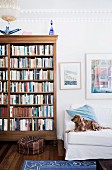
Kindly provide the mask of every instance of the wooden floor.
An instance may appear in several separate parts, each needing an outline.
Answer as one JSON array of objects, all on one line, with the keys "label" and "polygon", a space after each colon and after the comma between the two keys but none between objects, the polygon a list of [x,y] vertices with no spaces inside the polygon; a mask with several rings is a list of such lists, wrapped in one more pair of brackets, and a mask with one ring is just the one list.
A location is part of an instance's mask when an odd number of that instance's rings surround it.
[{"label": "wooden floor", "polygon": [[53,144],[53,142],[46,142],[45,144],[45,148],[44,152],[38,155],[23,155],[18,153],[17,148],[17,142],[0,142],[0,170],[21,170],[22,168],[22,167],[24,160],[64,160],[64,152],[63,145],[62,141],[58,141],[58,144],[56,145]]}]

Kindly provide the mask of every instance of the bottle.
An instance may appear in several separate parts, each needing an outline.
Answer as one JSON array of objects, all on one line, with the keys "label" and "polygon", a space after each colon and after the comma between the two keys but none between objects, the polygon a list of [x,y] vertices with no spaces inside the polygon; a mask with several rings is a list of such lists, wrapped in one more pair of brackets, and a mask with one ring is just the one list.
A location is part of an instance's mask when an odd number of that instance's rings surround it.
[{"label": "bottle", "polygon": [[52,19],[50,23],[51,25],[51,29],[50,27],[49,35],[54,35],[53,23]]}]

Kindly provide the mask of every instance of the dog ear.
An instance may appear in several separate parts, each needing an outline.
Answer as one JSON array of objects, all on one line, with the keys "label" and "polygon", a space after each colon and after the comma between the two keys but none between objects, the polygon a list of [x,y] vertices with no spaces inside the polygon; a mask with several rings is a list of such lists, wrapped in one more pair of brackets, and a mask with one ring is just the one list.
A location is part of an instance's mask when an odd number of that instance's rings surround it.
[{"label": "dog ear", "polygon": [[78,120],[79,124],[81,122],[83,122],[83,117],[80,115],[78,115]]},{"label": "dog ear", "polygon": [[81,115],[80,117],[81,121],[83,121],[83,117]]},{"label": "dog ear", "polygon": [[77,115],[76,115],[70,120],[74,122],[75,122],[77,118]]},{"label": "dog ear", "polygon": [[70,120],[73,121],[74,121],[74,117]]}]

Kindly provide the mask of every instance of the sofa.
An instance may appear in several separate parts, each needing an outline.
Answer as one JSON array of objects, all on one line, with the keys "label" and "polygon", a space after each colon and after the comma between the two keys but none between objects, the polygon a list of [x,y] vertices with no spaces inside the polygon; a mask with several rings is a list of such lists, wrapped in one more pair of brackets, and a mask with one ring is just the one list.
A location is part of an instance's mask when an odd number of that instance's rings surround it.
[{"label": "sofa", "polygon": [[[94,131],[90,130],[83,132],[72,132],[66,133],[67,130],[71,130],[74,129],[75,125],[74,122],[71,121],[73,115],[71,116],[65,109],[64,120],[64,129],[63,136],[65,152],[65,160],[79,160],[98,159],[112,159],[112,116],[112,106],[104,105],[95,105],[89,104],[90,107],[93,108],[98,123],[103,127],[108,127],[111,129],[102,129],[98,131]],[[68,109],[73,111],[82,106],[86,104],[75,104],[77,105],[73,105]]]}]

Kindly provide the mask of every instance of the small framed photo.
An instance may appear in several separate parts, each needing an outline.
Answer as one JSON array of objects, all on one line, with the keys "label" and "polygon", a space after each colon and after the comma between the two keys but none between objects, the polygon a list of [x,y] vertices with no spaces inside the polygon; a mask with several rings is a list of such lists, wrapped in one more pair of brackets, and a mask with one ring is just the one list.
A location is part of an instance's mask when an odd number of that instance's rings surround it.
[{"label": "small framed photo", "polygon": [[67,89],[65,90],[74,89],[80,89],[81,87],[81,63],[79,62],[63,62],[65,63],[60,63],[60,79],[61,89]]},{"label": "small framed photo", "polygon": [[112,54],[105,54],[101,53],[99,54],[86,54],[86,98],[89,99],[112,99]]}]

